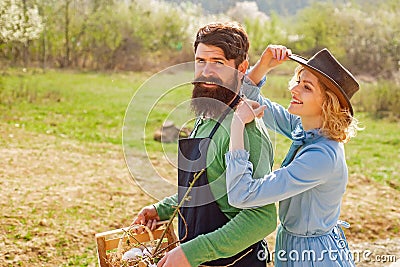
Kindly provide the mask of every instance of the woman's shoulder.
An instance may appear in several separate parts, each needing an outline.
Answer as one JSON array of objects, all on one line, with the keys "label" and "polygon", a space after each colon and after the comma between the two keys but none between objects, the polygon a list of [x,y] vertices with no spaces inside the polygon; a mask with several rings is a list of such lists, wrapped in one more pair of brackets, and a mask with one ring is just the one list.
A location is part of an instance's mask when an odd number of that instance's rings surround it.
[{"label": "woman's shoulder", "polygon": [[320,136],[315,142],[309,143],[309,144],[305,146],[305,148],[304,152],[309,151],[317,152],[316,153],[319,160],[322,160],[322,157],[328,158],[330,159],[332,163],[341,160],[345,157],[343,144],[334,140],[327,138],[324,136]]}]

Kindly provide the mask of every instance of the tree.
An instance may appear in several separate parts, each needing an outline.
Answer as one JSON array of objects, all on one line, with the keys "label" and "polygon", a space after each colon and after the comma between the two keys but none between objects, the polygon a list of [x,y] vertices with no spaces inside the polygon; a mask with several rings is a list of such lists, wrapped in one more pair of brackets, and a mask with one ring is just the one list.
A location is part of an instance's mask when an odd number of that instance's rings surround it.
[{"label": "tree", "polygon": [[18,42],[22,43],[27,44],[29,40],[38,39],[43,29],[43,24],[42,19],[39,13],[37,6],[28,7],[25,0],[2,0],[0,3],[0,42]]},{"label": "tree", "polygon": [[4,0],[0,2],[0,44],[3,43],[15,42],[23,45],[22,49],[24,65],[28,65],[29,42],[39,38],[40,34],[43,30],[43,22],[36,5],[30,7],[27,5],[26,0]]}]

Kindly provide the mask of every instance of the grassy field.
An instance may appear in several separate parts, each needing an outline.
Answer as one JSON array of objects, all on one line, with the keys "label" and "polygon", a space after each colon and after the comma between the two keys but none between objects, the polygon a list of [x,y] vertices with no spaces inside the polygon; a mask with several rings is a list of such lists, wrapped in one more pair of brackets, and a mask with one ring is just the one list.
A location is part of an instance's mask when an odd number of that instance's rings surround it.
[{"label": "grassy field", "polygon": [[4,74],[0,81],[1,85],[0,94],[2,121],[13,124],[18,124],[25,129],[43,133],[59,135],[83,141],[100,142],[121,143],[121,131],[124,112],[135,90],[146,77],[146,74],[128,74],[114,75],[91,73],[56,72],[50,71],[44,73],[9,71]]},{"label": "grassy field", "polygon": [[[0,101],[1,121],[31,131],[87,142],[104,142],[121,145],[122,139],[121,129],[126,118],[126,126],[133,130],[125,136],[127,144],[137,150],[146,150],[150,153],[165,152],[176,153],[176,144],[161,144],[153,140],[153,133],[166,120],[171,120],[179,127],[185,125],[191,127],[193,115],[189,113],[190,85],[180,85],[173,88],[167,88],[172,84],[163,84],[162,81],[171,80],[176,74],[162,74],[160,79],[145,73],[135,73],[113,74],[58,72],[53,71],[32,73],[13,70],[5,73],[0,81]],[[375,119],[373,115],[360,112],[357,116],[365,130],[359,132],[358,136],[349,142],[346,146],[347,157],[350,173],[362,173],[367,176],[400,189],[400,160],[398,152],[400,148],[400,123],[382,119]],[[286,88],[288,76],[274,76],[269,78],[268,85],[263,88],[263,93],[283,105],[287,105],[289,97]],[[276,143],[276,162],[280,162],[290,142],[277,136]]]},{"label": "grassy field", "polygon": [[[391,118],[381,119],[377,119],[375,115],[370,113],[362,112],[357,113],[357,106],[355,106],[356,118],[358,119],[363,130],[359,131],[356,137],[351,140],[345,145],[347,162],[349,167],[349,174],[362,174],[379,182],[384,183],[400,191],[400,174],[399,169],[400,165],[399,161],[400,157],[398,153],[400,150],[400,137],[398,133],[400,130],[400,122]],[[279,88],[271,91],[270,92],[266,85],[263,89],[263,93],[266,97],[272,94],[272,99],[276,99],[276,102],[286,106],[288,105],[289,94],[284,89],[286,77],[275,76],[277,77],[271,77],[270,81],[273,85],[272,88]],[[280,136],[277,136],[278,147],[289,147],[289,141]],[[284,157],[286,150],[282,151],[276,151],[278,162]],[[362,90],[357,94],[363,94]]]},{"label": "grassy field", "polygon": [[[163,153],[176,154],[176,143],[163,145],[153,140],[153,132],[167,119],[174,121],[177,126],[192,125],[192,115],[187,111],[191,86],[175,81],[176,73],[163,73],[160,79],[170,81],[159,84],[157,79],[149,73],[78,73],[66,71],[30,71],[8,70],[0,77],[0,158],[3,167],[0,171],[0,184],[2,188],[0,203],[2,214],[0,221],[0,266],[95,266],[96,258],[94,234],[128,225],[139,208],[155,201],[131,181],[122,150],[122,130],[125,118],[124,141],[137,155],[136,168],[141,169],[141,156],[150,157],[154,165],[165,175],[174,176],[173,168],[163,158]],[[398,122],[375,118],[369,113],[359,113],[358,117],[365,129],[345,147],[351,178],[343,206],[343,216],[356,225],[348,235],[354,242],[381,240],[398,235],[400,221],[398,199],[400,187],[399,162],[400,138],[398,134],[400,127]],[[264,94],[269,95],[283,105],[287,104],[286,77],[272,75],[268,82],[273,90],[263,89]],[[288,141],[278,137],[275,142],[277,164],[281,161],[289,146]],[[170,87],[171,83],[178,86]]]}]

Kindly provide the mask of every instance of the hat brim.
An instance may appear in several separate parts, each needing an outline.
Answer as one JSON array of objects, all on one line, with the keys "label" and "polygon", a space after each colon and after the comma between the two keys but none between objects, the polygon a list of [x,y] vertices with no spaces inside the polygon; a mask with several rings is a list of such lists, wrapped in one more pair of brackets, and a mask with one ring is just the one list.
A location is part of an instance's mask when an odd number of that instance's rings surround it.
[{"label": "hat brim", "polygon": [[308,65],[308,60],[298,55],[293,54],[287,57],[291,58],[290,59],[302,65],[303,66],[312,73],[324,84],[335,93],[335,94],[338,98],[339,102],[343,108],[347,108],[350,112],[353,117],[353,109],[349,99],[347,97],[342,88],[332,79],[326,74],[323,72],[312,66]]}]

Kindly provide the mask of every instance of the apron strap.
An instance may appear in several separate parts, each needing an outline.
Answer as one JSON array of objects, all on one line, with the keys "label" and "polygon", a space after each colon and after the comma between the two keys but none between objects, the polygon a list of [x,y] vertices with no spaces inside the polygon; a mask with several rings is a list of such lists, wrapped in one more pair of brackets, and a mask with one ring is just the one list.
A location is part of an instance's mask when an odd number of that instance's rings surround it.
[{"label": "apron strap", "polygon": [[219,127],[222,122],[228,114],[237,104],[240,100],[241,99],[240,95],[237,94],[233,100],[230,104],[228,108],[226,108],[226,109],[218,120],[216,124],[213,128],[209,136],[209,137],[211,140],[213,136]]}]

